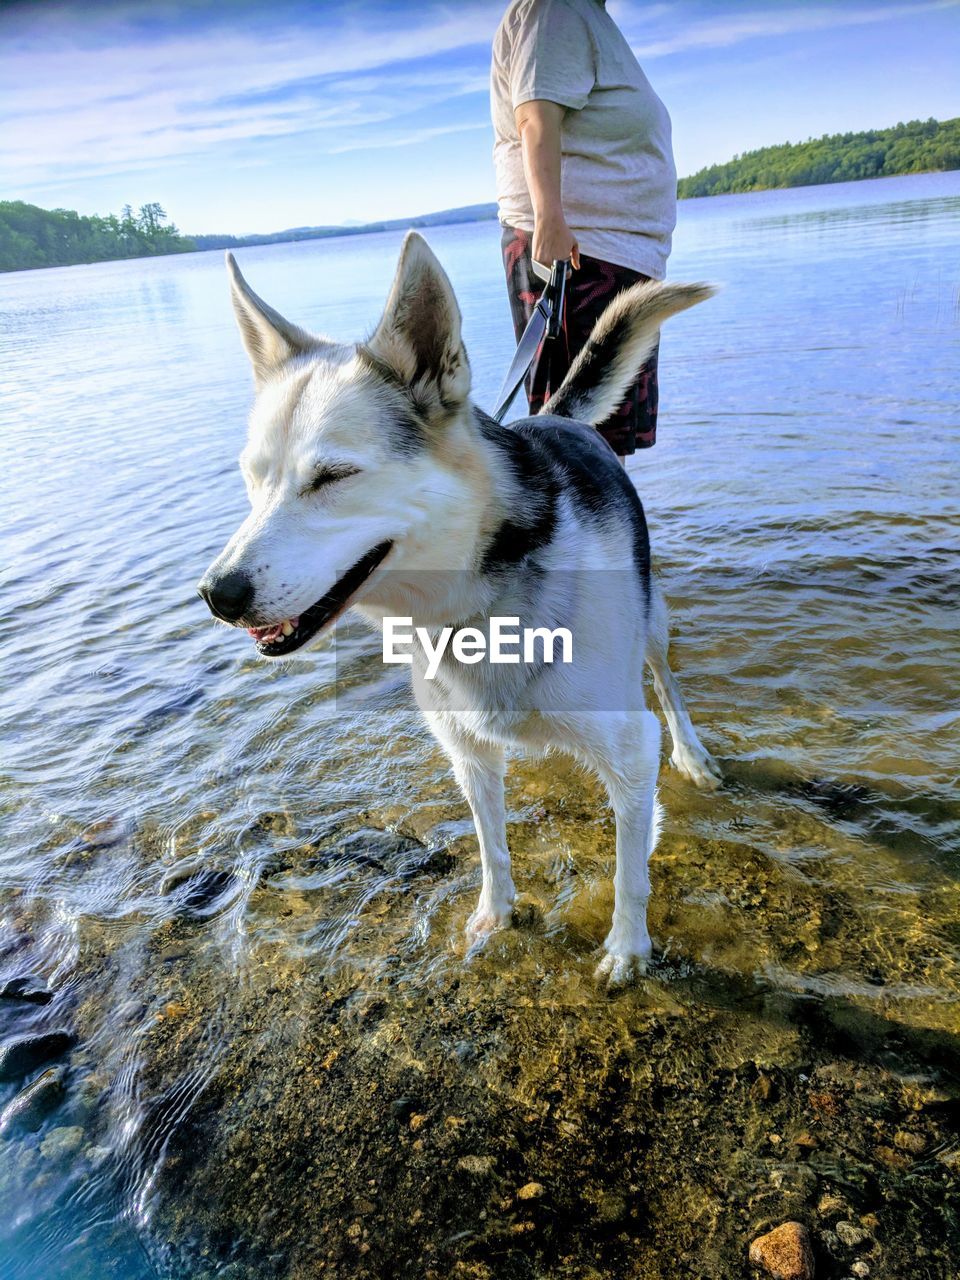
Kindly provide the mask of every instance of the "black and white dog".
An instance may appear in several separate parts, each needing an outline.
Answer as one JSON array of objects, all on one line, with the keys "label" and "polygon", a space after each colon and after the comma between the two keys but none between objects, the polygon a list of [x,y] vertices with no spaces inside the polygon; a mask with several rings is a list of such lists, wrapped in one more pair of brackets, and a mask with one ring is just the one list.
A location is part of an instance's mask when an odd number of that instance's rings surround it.
[{"label": "black and white dog", "polygon": [[641,284],[612,302],[544,413],[502,427],[473,405],[459,311],[450,283],[425,241],[413,232],[406,239],[384,315],[367,343],[343,344],[307,333],[286,320],[253,293],[228,254],[234,306],[257,386],[248,442],[240,458],[252,510],[198,586],[215,617],[249,631],[264,658],[281,659],[313,641],[349,606],[376,623],[402,617],[431,637],[448,627],[486,628],[492,618],[520,619],[527,629],[568,629],[574,645],[571,662],[464,663],[447,651],[431,679],[424,653],[412,653],[414,694],[430,727],[447,752],[474,816],[482,865],[481,897],[466,927],[472,943],[510,921],[515,894],[506,839],[504,796],[505,748],[566,751],[596,771],[608,790],[618,826],[614,913],[598,974],[620,984],[643,970],[652,949],[646,923],[649,861],[658,829],[659,721],[642,703],[643,663],[648,662],[673,739],[673,765],[700,787],[717,787],[718,771],[696,735],[668,662],[668,614],[652,574],[642,502],[614,455],[592,427],[613,412],[652,347],[662,320],[710,296],[703,285]]}]

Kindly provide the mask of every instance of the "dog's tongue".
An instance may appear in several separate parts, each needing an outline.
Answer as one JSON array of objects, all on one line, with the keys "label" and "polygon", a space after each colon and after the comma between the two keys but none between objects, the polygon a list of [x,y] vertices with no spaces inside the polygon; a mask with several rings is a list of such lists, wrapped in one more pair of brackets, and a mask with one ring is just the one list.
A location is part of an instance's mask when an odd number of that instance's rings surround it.
[{"label": "dog's tongue", "polygon": [[291,635],[299,623],[299,615],[273,625],[259,628],[251,627],[247,628],[249,634],[259,643],[275,643],[284,637]]}]

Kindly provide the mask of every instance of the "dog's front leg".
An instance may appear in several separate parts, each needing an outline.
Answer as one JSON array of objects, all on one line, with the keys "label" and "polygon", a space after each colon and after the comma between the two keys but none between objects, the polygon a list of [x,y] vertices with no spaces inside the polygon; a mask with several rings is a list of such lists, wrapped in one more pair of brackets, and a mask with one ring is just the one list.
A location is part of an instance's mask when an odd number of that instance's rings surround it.
[{"label": "dog's front leg", "polygon": [[515,893],[506,838],[504,786],[505,762],[503,749],[481,742],[445,718],[428,713],[428,720],[434,733],[451,759],[457,780],[469,804],[474,820],[480,850],[482,879],[480,899],[466,926],[467,940],[472,944],[481,940],[493,931],[511,923]]}]

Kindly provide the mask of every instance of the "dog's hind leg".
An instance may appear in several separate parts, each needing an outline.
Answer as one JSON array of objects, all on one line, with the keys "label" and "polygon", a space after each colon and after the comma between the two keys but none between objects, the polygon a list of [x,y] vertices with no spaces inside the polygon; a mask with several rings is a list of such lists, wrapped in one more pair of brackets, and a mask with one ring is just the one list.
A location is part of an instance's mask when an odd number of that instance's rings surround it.
[{"label": "dog's hind leg", "polygon": [[649,710],[643,710],[628,718],[617,740],[588,756],[606,786],[616,819],[616,869],[614,879],[614,906],[612,924],[604,944],[605,954],[597,970],[597,977],[612,986],[623,985],[645,972],[651,952],[651,942],[647,926],[647,906],[650,893],[649,861],[659,835],[660,809],[656,794],[661,734],[659,721]]},{"label": "dog's hind leg", "polygon": [[512,916],[515,893],[509,852],[507,847],[504,790],[505,760],[502,748],[481,742],[448,717],[426,712],[428,723],[451,760],[456,778],[469,804],[474,820],[480,851],[482,878],[480,898],[466,926],[468,943],[477,943],[493,931],[509,924]]},{"label": "dog's hind leg", "polygon": [[703,746],[690,719],[685,702],[669,663],[669,622],[666,602],[655,578],[650,579],[650,611],[647,640],[646,660],[652,671],[655,691],[668,723],[673,745],[671,762],[677,770],[699,787],[706,790],[717,790],[722,780],[717,764]]}]

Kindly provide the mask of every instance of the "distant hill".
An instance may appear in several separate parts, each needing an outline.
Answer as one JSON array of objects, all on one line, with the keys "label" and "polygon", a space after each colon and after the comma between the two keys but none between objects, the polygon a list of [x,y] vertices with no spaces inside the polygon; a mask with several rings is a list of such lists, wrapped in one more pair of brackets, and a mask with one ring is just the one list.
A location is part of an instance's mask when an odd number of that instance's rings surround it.
[{"label": "distant hill", "polygon": [[678,183],[678,194],[684,198],[851,181],[903,174],[960,169],[960,117],[946,121],[913,121],[882,130],[829,135],[802,143],[787,143],[745,153],[724,164],[709,166]]},{"label": "distant hill", "polygon": [[494,202],[466,206],[418,216],[371,223],[352,223],[336,226],[299,227],[275,233],[237,237],[224,235],[197,235],[190,237],[199,249],[231,248],[332,237],[368,234],[390,230],[405,229],[481,221],[497,218],[497,206]]},{"label": "distant hill", "polygon": [[[213,234],[184,236],[166,222],[166,214],[157,203],[145,205],[135,215],[128,205],[120,216],[83,216],[68,210],[47,210],[18,201],[0,202],[0,272],[122,258],[369,234],[385,231],[483,221],[497,218],[495,203],[475,204],[418,216],[362,224],[303,226],[268,234],[239,236]],[[678,183],[678,195],[683,198],[850,181],[901,174],[960,169],[960,117],[946,121],[914,121],[883,130],[830,135],[801,143],[772,146],[738,156],[725,164],[709,166]]]}]

